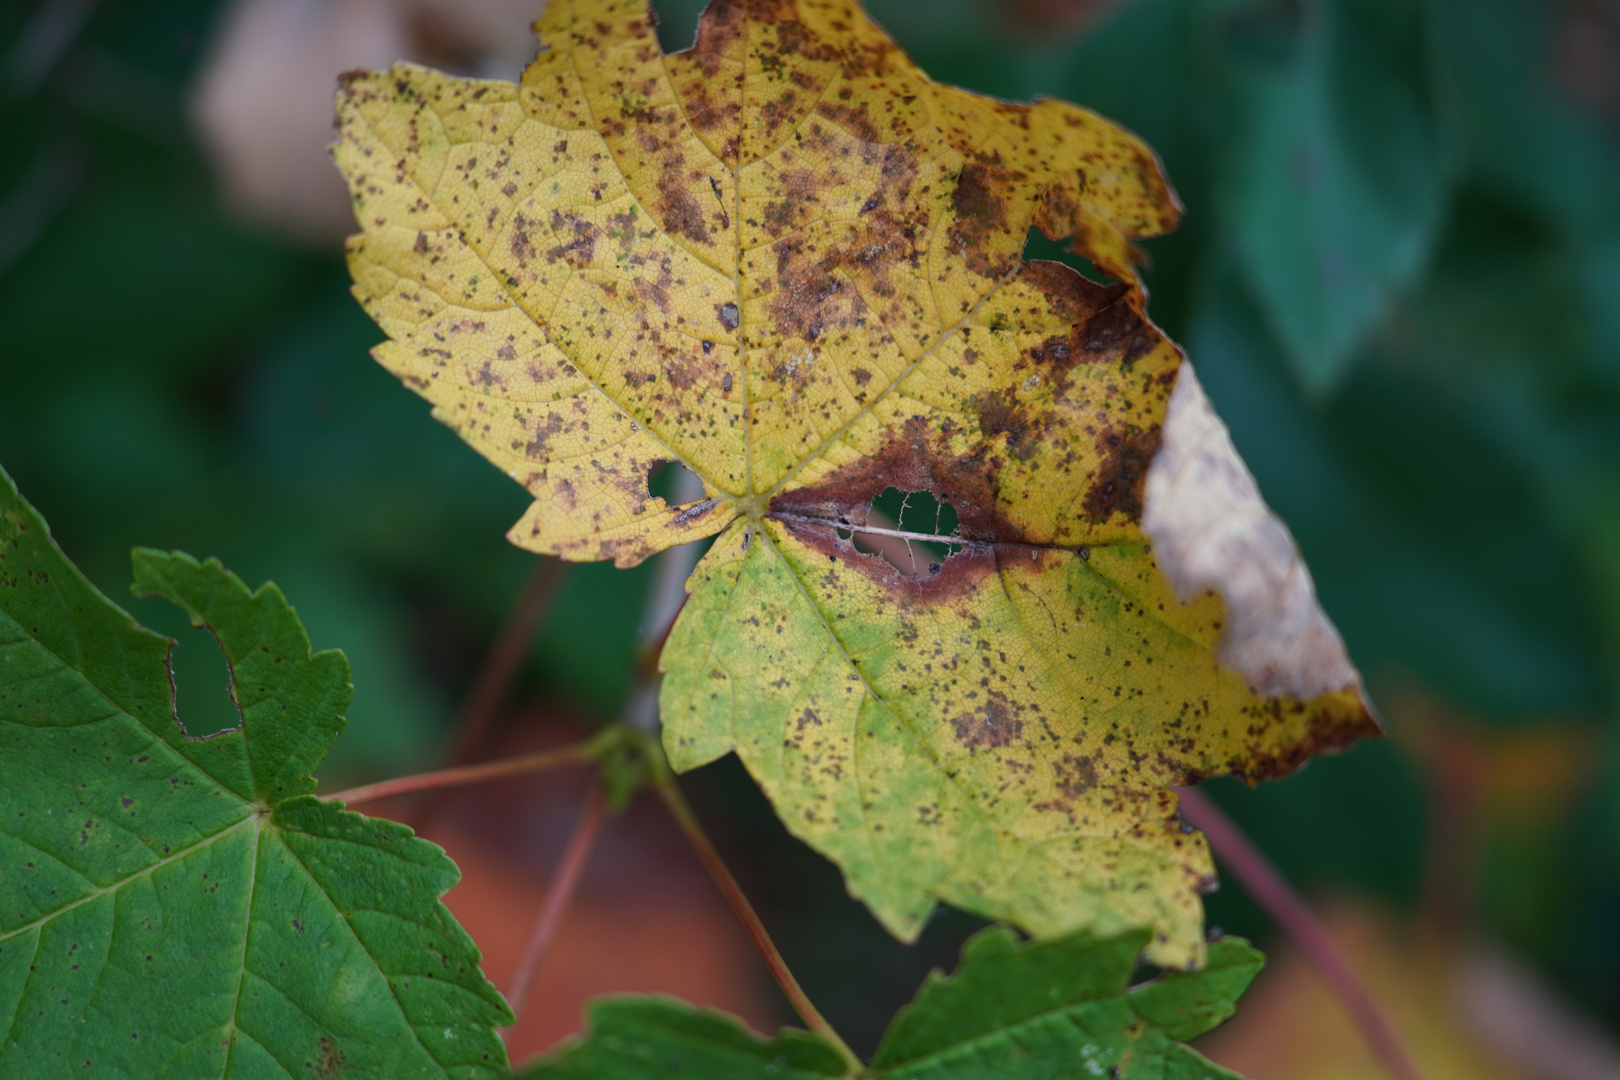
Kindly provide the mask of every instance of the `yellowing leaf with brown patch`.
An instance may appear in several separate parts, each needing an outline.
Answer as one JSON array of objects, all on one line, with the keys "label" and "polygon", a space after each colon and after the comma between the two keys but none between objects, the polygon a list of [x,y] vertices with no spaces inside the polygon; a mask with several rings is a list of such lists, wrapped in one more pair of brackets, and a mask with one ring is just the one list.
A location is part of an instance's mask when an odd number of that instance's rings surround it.
[{"label": "yellowing leaf with brown patch", "polygon": [[[897,935],[910,940],[941,900],[1045,934],[1152,926],[1151,959],[1183,966],[1203,959],[1199,893],[1213,878],[1203,837],[1182,827],[1169,786],[1216,774],[1270,777],[1378,728],[1286,531],[1267,510],[1180,354],[1145,317],[1129,241],[1173,228],[1180,211],[1146,146],[1093,114],[1066,103],[1005,104],[931,82],[852,3],[780,0],[712,4],[690,52],[663,56],[642,0],[552,0],[537,28],[545,47],[519,85],[461,80],[409,65],[344,80],[336,151],[364,231],[349,246],[357,296],[390,336],[377,358],[433,404],[435,413],[536,497],[510,538],[538,552],[631,565],[667,546],[717,534],[663,655],[665,747],[680,770],[737,752],[796,834],[839,863],[853,892]],[[960,521],[946,536],[875,514],[871,502],[889,488],[937,497]],[[1020,260],[1030,226],[1064,239],[1123,284],[1097,285],[1061,264]],[[676,507],[648,494],[648,471],[675,459],[703,479],[705,498]]]}]

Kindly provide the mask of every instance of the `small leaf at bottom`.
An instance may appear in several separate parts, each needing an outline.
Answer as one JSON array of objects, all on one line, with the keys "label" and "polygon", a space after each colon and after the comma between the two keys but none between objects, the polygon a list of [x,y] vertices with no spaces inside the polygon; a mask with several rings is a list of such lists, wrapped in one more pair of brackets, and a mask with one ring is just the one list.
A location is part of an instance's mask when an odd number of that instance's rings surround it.
[{"label": "small leaf at bottom", "polygon": [[772,1041],[752,1034],[735,1018],[664,997],[621,997],[599,1001],[588,1010],[590,1033],[518,1072],[521,1080],[650,1080],[657,1077],[679,1077],[686,1080],[808,1080],[846,1076],[846,1062],[830,1044],[808,1032],[786,1028]]},{"label": "small leaf at bottom", "polygon": [[1149,934],[1143,930],[1105,939],[1079,933],[1051,941],[1023,943],[1007,928],[993,928],[970,939],[954,976],[934,974],[895,1019],[872,1061],[872,1073],[890,1080],[930,1077],[939,1080],[1052,1080],[1093,1076],[1121,1080],[1237,1080],[1236,1075],[1211,1063],[1177,1040],[1208,1031],[1232,1012],[1234,1000],[1260,968],[1261,955],[1239,939],[1227,938],[1210,945],[1210,967],[1197,973],[1169,972],[1142,986],[1127,990],[1127,983]]}]

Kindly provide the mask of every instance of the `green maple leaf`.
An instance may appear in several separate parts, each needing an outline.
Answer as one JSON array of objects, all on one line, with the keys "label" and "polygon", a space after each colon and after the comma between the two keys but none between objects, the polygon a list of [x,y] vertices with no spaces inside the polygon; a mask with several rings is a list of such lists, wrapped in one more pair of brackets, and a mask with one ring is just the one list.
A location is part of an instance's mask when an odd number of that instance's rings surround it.
[{"label": "green maple leaf", "polygon": [[847,1075],[847,1060],[830,1043],[808,1032],[785,1028],[776,1039],[765,1040],[746,1030],[735,1018],[672,998],[623,996],[597,1001],[587,1009],[590,1033],[518,1072],[526,1080],[639,1080],[678,1076],[711,1080],[741,1080],[752,1077],[774,1080],[816,1080]]},{"label": "green maple leaf", "polygon": [[0,1077],[305,1077],[468,1078],[505,1075],[506,1055],[493,1027],[512,1021],[506,1004],[480,971],[478,950],[438,899],[460,876],[444,852],[398,825],[317,801],[311,774],[339,736],[350,692],[347,661],[335,650],[314,655],[296,614],[273,584],[252,592],[218,563],[144,549],[134,554],[137,595],[166,597],[217,638],[228,660],[242,726],[201,739],[189,736],[176,717],[167,654],[174,643],[141,627],[89,583],[54,545],[44,522],[0,470]]},{"label": "green maple leaf", "polygon": [[[1136,988],[1126,985],[1148,936],[1142,931],[1101,939],[1083,933],[1044,942],[1021,943],[1007,928],[993,928],[968,941],[956,974],[931,976],[913,1001],[896,1016],[870,1064],[858,1073],[867,1080],[1046,1080],[1098,1077],[1126,1080],[1235,1080],[1237,1075],[1211,1063],[1181,1042],[1211,1030],[1233,1013],[1235,1001],[1262,967],[1261,955],[1240,938],[1222,938],[1210,945],[1207,967],[1196,973],[1171,972]],[[523,1080],[641,1080],[653,1077],[800,1080],[851,1075],[850,1067],[833,1047],[809,1033],[790,1029],[769,1041],[749,1033],[735,1019],[668,999],[625,997],[596,1003],[589,1011],[590,1033],[522,1071]]]}]

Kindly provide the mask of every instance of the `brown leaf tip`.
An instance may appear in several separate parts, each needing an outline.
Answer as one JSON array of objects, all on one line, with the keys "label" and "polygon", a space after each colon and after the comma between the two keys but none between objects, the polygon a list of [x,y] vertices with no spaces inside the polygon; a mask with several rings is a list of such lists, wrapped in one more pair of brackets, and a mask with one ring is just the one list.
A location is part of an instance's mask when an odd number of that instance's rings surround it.
[{"label": "brown leaf tip", "polygon": [[[1349,660],[1342,638],[1317,601],[1313,581],[1286,527],[1265,505],[1254,479],[1234,449],[1228,430],[1215,413],[1189,363],[1183,362],[1166,411],[1160,449],[1146,475],[1142,527],[1152,542],[1157,563],[1183,601],[1211,588],[1224,599],[1228,614],[1218,650],[1219,661],[1242,674],[1252,689],[1261,696],[1305,701],[1347,689],[1361,696],[1361,677]],[[1369,710],[1364,711],[1365,726],[1378,727]]]}]

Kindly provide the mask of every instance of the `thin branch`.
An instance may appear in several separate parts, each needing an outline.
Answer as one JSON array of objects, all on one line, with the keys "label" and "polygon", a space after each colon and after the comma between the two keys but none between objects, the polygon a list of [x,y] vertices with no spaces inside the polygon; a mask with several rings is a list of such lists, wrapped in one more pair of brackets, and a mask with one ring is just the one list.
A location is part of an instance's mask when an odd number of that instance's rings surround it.
[{"label": "thin branch", "polygon": [[455,765],[467,764],[481,749],[490,727],[505,702],[531,642],[569,565],[560,558],[540,557],[523,591],[500,630],[475,679],[457,719],[458,737],[452,760]]},{"label": "thin branch", "polygon": [[809,1028],[830,1043],[858,1070],[860,1061],[808,998],[777,949],[758,915],[705,834],[671,777],[666,775],[656,784],[656,789],[674,819],[684,833],[713,879],[745,927],[782,991]]},{"label": "thin branch", "polygon": [[[451,767],[467,766],[482,755],[494,724],[507,700],[535,634],[568,567],[569,563],[557,558],[539,557],[530,577],[494,639],[470,687],[455,720],[456,740],[449,759]],[[421,802],[408,822],[420,833],[427,832],[446,807],[450,792],[443,791]]]},{"label": "thin branch", "polygon": [[1314,913],[1256,846],[1216,804],[1194,788],[1179,788],[1181,811],[1186,820],[1204,832],[1214,853],[1243,885],[1247,892],[1284,929],[1345,1009],[1371,1051],[1396,1080],[1421,1080],[1421,1076],[1379,1003],[1349,963]]},{"label": "thin branch", "polygon": [[343,801],[347,806],[417,792],[481,782],[571,764],[582,764],[595,761],[596,739],[554,750],[538,752],[471,766],[452,768],[382,781],[320,796],[323,802]]},{"label": "thin branch", "polygon": [[570,839],[520,957],[507,997],[516,1023],[520,1019],[540,963],[576,890],[586,864],[600,834],[607,810],[607,800],[603,785],[598,781],[593,784],[591,795]]}]

